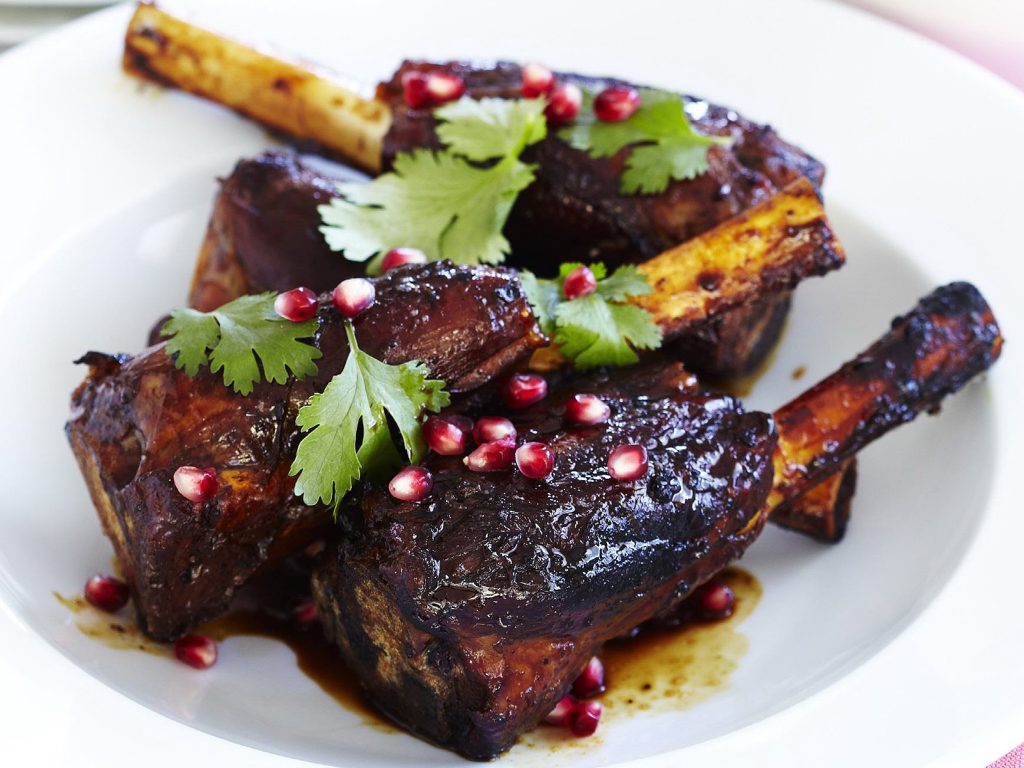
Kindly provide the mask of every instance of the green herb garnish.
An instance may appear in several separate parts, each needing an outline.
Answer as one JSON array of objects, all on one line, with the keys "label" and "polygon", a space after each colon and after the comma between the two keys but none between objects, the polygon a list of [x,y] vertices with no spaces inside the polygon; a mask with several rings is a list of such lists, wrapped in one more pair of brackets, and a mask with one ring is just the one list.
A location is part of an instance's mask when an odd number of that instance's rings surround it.
[{"label": "green herb garnish", "polygon": [[306,434],[300,442],[289,475],[298,475],[294,491],[309,505],[324,503],[337,508],[344,496],[364,471],[378,471],[401,463],[401,455],[392,440],[390,422],[394,423],[400,433],[405,452],[412,463],[420,462],[425,450],[419,422],[425,411],[438,411],[449,404],[450,399],[442,381],[429,379],[426,367],[419,362],[407,362],[397,366],[384,363],[359,350],[351,322],[345,322],[350,351],[345,366],[328,384],[322,393],[316,394],[298,411],[297,424]]},{"label": "green herb garnish", "polygon": [[381,256],[394,247],[416,247],[433,260],[446,258],[459,263],[500,263],[511,247],[501,232],[518,194],[534,180],[534,167],[519,161],[522,150],[546,136],[542,100],[463,99],[438,109],[434,115],[442,122],[437,133],[448,148],[440,152],[421,150],[396,157],[394,170],[366,183],[344,183],[337,186],[340,196],[319,208],[324,226],[320,227],[330,248],[357,262],[371,260],[367,271],[378,272]]},{"label": "green herb garnish", "polygon": [[663,334],[646,310],[625,302],[628,297],[648,294],[652,290],[646,278],[632,266],[621,266],[609,277],[605,265],[598,263],[589,265],[597,280],[596,291],[586,296],[566,301],[562,288],[566,276],[580,265],[576,263],[561,264],[559,277],[554,280],[540,279],[525,270],[520,276],[525,293],[533,308],[543,331],[555,341],[563,355],[581,369],[607,365],[622,366],[634,364],[639,360],[634,349],[653,349],[660,346]]},{"label": "green herb garnish", "polygon": [[679,95],[652,89],[642,89],[641,106],[632,116],[622,122],[604,122],[597,119],[593,111],[594,94],[585,89],[579,116],[574,124],[561,129],[557,135],[573,147],[587,152],[594,158],[613,156],[625,147],[633,147],[625,160],[625,170],[621,178],[620,189],[625,194],[648,194],[664,192],[671,179],[688,180],[705,173],[708,167],[707,150],[715,144],[728,144],[732,141],[727,137],[706,136],[694,131],[685,112],[683,100]]},{"label": "green herb garnish", "polygon": [[322,356],[320,350],[304,339],[311,339],[319,326],[315,319],[297,323],[281,318],[274,310],[275,292],[239,297],[211,312],[201,312],[190,308],[176,309],[161,329],[161,335],[170,337],[164,349],[178,367],[194,378],[202,367],[208,365],[213,373],[223,370],[224,384],[243,396],[250,394],[262,375],[266,381],[283,384],[291,374],[300,379],[317,373],[315,361]]}]

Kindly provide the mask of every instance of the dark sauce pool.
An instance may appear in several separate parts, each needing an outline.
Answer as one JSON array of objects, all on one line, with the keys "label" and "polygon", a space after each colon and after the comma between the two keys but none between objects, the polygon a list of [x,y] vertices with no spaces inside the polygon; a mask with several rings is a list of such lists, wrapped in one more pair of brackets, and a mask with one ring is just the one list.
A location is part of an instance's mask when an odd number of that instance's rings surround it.
[{"label": "dark sauce pool", "polygon": [[[718,576],[731,587],[736,597],[734,615],[721,621],[687,623],[677,627],[643,626],[634,637],[610,641],[600,654],[606,670],[607,691],[598,698],[606,710],[597,737],[610,724],[640,712],[687,709],[724,689],[750,644],[738,627],[755,608],[763,592],[755,576],[732,566]],[[267,613],[243,605],[229,614],[198,627],[196,631],[229,646],[233,638],[256,637],[278,640],[288,646],[294,654],[297,669],[340,705],[359,715],[365,723],[381,730],[399,730],[365,700],[354,677],[343,664],[335,648],[326,641],[315,624],[303,628],[282,613]],[[79,597],[66,598],[54,592],[55,597],[73,613],[73,621],[84,634],[114,648],[171,656],[170,646],[147,639],[128,618],[130,607],[113,616],[98,612]],[[597,738],[574,739],[561,729],[542,727],[522,738],[521,748],[589,748],[601,742]]]}]

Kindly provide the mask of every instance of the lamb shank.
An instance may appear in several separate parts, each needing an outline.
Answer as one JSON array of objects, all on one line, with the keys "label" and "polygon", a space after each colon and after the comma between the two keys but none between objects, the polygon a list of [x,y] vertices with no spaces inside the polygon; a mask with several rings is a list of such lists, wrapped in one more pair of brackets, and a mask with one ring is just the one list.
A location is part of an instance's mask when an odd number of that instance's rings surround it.
[{"label": "lamb shank", "polygon": [[[493,759],[551,711],[601,645],[647,620],[668,613],[697,586],[744,552],[758,535],[772,509],[835,470],[868,443],[938,403],[997,360],[1003,343],[991,312],[974,286],[959,282],[934,291],[865,352],[774,415],[745,411],[733,398],[692,393],[692,379],[676,364],[662,364],[572,381],[540,403],[513,416],[521,437],[546,442],[556,456],[552,475],[538,482],[513,472],[471,473],[458,458],[433,456],[426,462],[435,479],[431,495],[421,503],[399,502],[380,486],[368,483],[359,499],[342,512],[343,537],[313,579],[317,603],[326,630],[376,706],[414,733],[473,759]],[[565,422],[566,397],[581,390],[598,394],[612,409],[606,424],[579,427]],[[624,443],[646,446],[650,467],[641,479],[625,482],[611,478],[607,466],[610,450]]]},{"label": "lamb shank", "polygon": [[[732,145],[711,148],[708,171],[693,179],[672,182],[663,194],[626,196],[618,191],[625,151],[611,158],[594,159],[552,135],[528,150],[523,159],[538,165],[536,180],[518,199],[504,231],[513,247],[507,264],[551,276],[562,261],[603,261],[608,267],[647,260],[766,200],[787,185],[803,177],[820,190],[825,167],[808,154],[779,138],[774,130],[741,117],[734,111],[687,95],[687,115],[701,133],[732,138]],[[470,97],[521,97],[521,66],[506,61],[493,64],[404,62],[392,78],[378,87],[375,98],[366,98],[358,89],[321,70],[281,60],[188,23],[149,4],[139,4],[125,37],[124,67],[135,75],[211,98],[261,122],[303,145],[311,145],[373,174],[387,170],[397,153],[438,145],[431,110],[409,106],[402,98],[402,79],[410,72],[440,72],[460,76]],[[782,292],[739,307],[678,340],[678,350],[686,364],[699,372],[719,376],[739,374],[756,366],[777,339],[788,307],[789,293]],[[328,180],[301,171],[288,198],[295,203],[305,187],[312,199],[322,194]],[[596,90],[622,81],[561,73],[558,81]]]}]

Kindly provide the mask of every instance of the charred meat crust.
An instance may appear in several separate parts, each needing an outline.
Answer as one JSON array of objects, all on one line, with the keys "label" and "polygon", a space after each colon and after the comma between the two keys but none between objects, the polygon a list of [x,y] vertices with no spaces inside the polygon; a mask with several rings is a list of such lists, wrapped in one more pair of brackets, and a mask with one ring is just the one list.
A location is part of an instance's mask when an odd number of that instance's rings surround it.
[{"label": "charred meat crust", "polygon": [[[544,275],[553,274],[564,261],[603,262],[609,267],[642,261],[695,236],[765,200],[792,181],[805,176],[819,189],[824,179],[824,165],[806,153],[781,139],[771,127],[754,123],[734,111],[694,97],[684,96],[691,121],[700,132],[733,138],[731,147],[715,146],[709,153],[709,171],[692,180],[672,182],[666,192],[656,195],[623,195],[618,191],[625,151],[607,159],[591,159],[553,136],[528,149],[523,158],[538,165],[536,180],[519,196],[504,231],[513,247],[513,265]],[[742,374],[756,367],[778,340],[789,305],[787,296],[777,296],[709,321],[697,336],[680,341],[681,359],[692,369],[717,378]],[[521,66],[508,62],[485,64],[466,62],[437,63],[405,61],[389,82],[379,85],[377,97],[390,105],[394,120],[384,140],[384,162],[386,167],[398,152],[424,146],[439,146],[431,111],[408,108],[402,98],[401,78],[407,71],[449,70],[463,78],[470,96],[513,98],[521,95]],[[562,73],[558,79],[597,90],[624,81]]]},{"label": "charred meat crust", "polygon": [[223,180],[195,271],[189,299],[190,306],[203,311],[209,311],[240,295],[268,290],[285,290],[298,286],[306,286],[318,290],[328,290],[344,279],[364,275],[365,265],[345,259],[329,249],[319,229],[320,217],[317,208],[335,196],[337,180],[299,161],[293,153],[273,151],[251,160],[241,160],[227,178]]},{"label": "charred meat crust", "polygon": [[[716,147],[711,154],[709,171],[693,180],[673,182],[665,193],[654,195],[622,195],[618,191],[624,153],[608,159],[592,159],[551,135],[527,151],[524,159],[538,164],[537,179],[518,199],[506,229],[519,266],[550,275],[561,261],[603,261],[610,267],[651,257],[706,230],[764,200],[785,185],[803,175],[820,188],[825,169],[817,160],[781,140],[770,127],[753,123],[729,109],[686,96],[690,118],[701,132],[734,138],[732,147]],[[391,80],[378,87],[378,98],[390,105],[394,119],[384,142],[384,161],[389,164],[397,152],[438,145],[431,111],[408,108],[402,98],[401,78],[408,71],[450,70],[464,79],[468,94],[476,98],[489,97],[515,98],[521,96],[521,71],[519,65],[507,62],[477,64],[469,62],[433,63],[406,60]],[[596,89],[623,81],[561,73],[558,79]]]},{"label": "charred meat crust", "polygon": [[[601,394],[612,406],[612,419],[603,426],[567,428],[563,420],[566,388],[514,418],[523,438],[548,441],[557,458],[551,478],[533,482],[512,471],[483,474],[467,471],[458,458],[431,457],[426,464],[435,475],[432,496],[422,504],[398,503],[381,487],[367,487],[360,500],[342,513],[346,534],[314,581],[323,623],[376,705],[417,734],[475,759],[490,759],[508,748],[551,709],[602,643],[669,609],[687,593],[745,550],[761,528],[748,525],[768,496],[775,432],[769,415],[744,412],[732,398],[689,394],[692,379],[674,364],[617,372],[614,381],[602,373],[568,386]],[[606,462],[611,448],[632,441],[648,446],[651,470],[642,481],[619,483],[608,477]]]},{"label": "charred meat crust", "polygon": [[[90,373],[72,396],[72,414],[66,430],[107,534],[112,539],[133,593],[142,629],[158,639],[173,639],[201,620],[224,610],[234,591],[274,553],[299,547],[331,518],[324,509],[306,507],[292,493],[295,480],[287,475],[300,434],[294,420],[299,407],[342,368],[348,352],[343,326],[328,297],[322,297],[317,344],[324,354],[314,379],[282,385],[259,384],[247,398],[234,394],[206,369],[194,379],[177,370],[161,346],[131,358],[89,355]],[[454,266],[440,262],[395,270],[377,280],[377,303],[354,321],[362,349],[390,364],[419,359],[454,392],[488,379],[544,341],[513,274],[500,268]],[[176,492],[171,479],[175,468],[183,465],[216,466],[221,487],[215,499],[192,505]]]}]

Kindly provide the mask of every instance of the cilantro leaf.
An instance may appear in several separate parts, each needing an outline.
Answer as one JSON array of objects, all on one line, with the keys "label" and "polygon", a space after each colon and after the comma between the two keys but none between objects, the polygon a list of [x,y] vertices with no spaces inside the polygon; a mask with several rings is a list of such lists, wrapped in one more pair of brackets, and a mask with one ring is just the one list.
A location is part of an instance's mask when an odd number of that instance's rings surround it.
[{"label": "cilantro leaf", "polygon": [[363,262],[377,255],[370,264],[370,272],[378,271],[380,255],[395,247],[417,247],[431,260],[447,258],[459,263],[499,263],[511,247],[501,232],[518,193],[533,181],[533,168],[516,160],[502,162],[490,168],[479,168],[452,154],[418,150],[412,154],[401,154],[396,158],[394,170],[368,183],[345,183],[338,186],[341,196],[318,208],[324,223],[321,229],[331,250],[343,251],[346,259]]},{"label": "cilantro leaf", "polygon": [[360,350],[350,323],[345,322],[350,350],[344,369],[330,381],[322,393],[316,394],[299,410],[296,422],[306,434],[300,442],[289,475],[298,476],[294,491],[309,505],[324,503],[337,509],[342,499],[364,472],[380,471],[398,463],[401,458],[391,436],[389,417],[400,433],[405,453],[414,464],[421,459],[425,449],[420,427],[420,418],[425,410],[438,411],[450,403],[442,381],[427,379],[427,368],[419,362],[408,362],[397,366],[385,364]]},{"label": "cilantro leaf", "polygon": [[558,281],[538,278],[531,272],[525,270],[520,272],[520,281],[527,299],[532,306],[539,325],[543,333],[550,337],[554,335],[555,329],[555,317],[558,305],[562,299],[560,286]]},{"label": "cilantro leaf", "polygon": [[486,98],[478,100],[463,98],[435,110],[435,117],[442,122],[437,129],[438,138],[454,153],[475,161],[483,161],[498,157],[518,157],[524,148],[543,139],[546,135],[545,102],[541,99],[523,99],[517,100]]},{"label": "cilantro leaf", "polygon": [[652,321],[650,314],[641,308],[633,305],[608,302],[596,292],[587,296],[561,303],[556,314],[557,331],[555,340],[564,356],[572,360],[577,368],[589,368],[606,365],[625,366],[639,362],[634,348],[651,349],[659,347],[663,336],[660,330]]},{"label": "cilantro leaf", "polygon": [[[338,186],[340,197],[318,208],[323,222],[321,229],[331,250],[341,251],[351,261],[370,261],[368,272],[378,272],[381,255],[396,247],[414,247],[423,251],[430,260],[450,259],[458,263],[500,263],[511,246],[501,233],[518,193],[534,180],[534,168],[517,159],[523,149],[546,135],[542,101],[532,100],[464,99],[438,109],[440,138],[452,146],[441,153],[423,149],[397,156],[393,170],[367,183],[345,183]],[[472,162],[501,158],[490,167],[480,167]]]},{"label": "cilantro leaf", "polygon": [[707,150],[714,144],[729,144],[732,140],[727,137],[708,136],[695,132],[686,115],[682,97],[664,91],[645,89],[641,91],[641,106],[630,118],[619,122],[599,121],[593,113],[593,94],[585,91],[583,104],[576,122],[560,131],[558,136],[573,147],[587,152],[596,158],[612,156],[628,146],[634,146],[626,160],[620,188],[623,193],[659,193],[666,189],[671,179],[684,180],[695,178],[707,171]]},{"label": "cilantro leaf", "polygon": [[196,376],[202,366],[209,365],[213,373],[223,370],[224,383],[243,395],[249,395],[262,374],[267,381],[284,384],[290,374],[300,378],[315,374],[318,369],[314,361],[321,357],[321,351],[302,339],[311,339],[319,326],[315,318],[298,324],[282,318],[274,311],[275,293],[269,292],[257,295],[243,296],[209,313],[186,308],[174,310],[161,330],[161,335],[170,337],[165,346],[166,353],[190,376]]},{"label": "cilantro leaf", "polygon": [[528,272],[522,272],[520,276],[525,293],[545,334],[553,337],[562,354],[581,369],[605,365],[626,366],[639,361],[634,349],[651,349],[660,346],[663,335],[647,311],[639,307],[624,303],[629,297],[650,293],[652,289],[646,278],[632,266],[619,267],[610,277],[602,263],[589,265],[597,280],[596,290],[587,296],[566,301],[562,288],[566,276],[580,265],[576,263],[561,264],[558,279],[540,279]]}]

